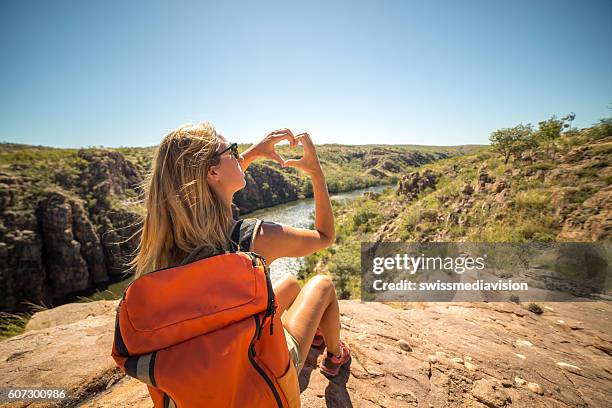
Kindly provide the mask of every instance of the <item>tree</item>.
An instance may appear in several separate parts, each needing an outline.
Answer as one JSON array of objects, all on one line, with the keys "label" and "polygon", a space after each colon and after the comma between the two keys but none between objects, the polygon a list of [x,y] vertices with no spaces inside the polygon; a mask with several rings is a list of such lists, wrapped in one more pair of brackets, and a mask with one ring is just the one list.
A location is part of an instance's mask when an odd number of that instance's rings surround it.
[{"label": "tree", "polygon": [[612,117],[607,118],[603,118],[589,131],[589,136],[591,140],[599,140],[608,137],[612,136]]},{"label": "tree", "polygon": [[546,150],[548,154],[555,146],[555,141],[560,138],[563,133],[571,128],[571,124],[575,118],[575,114],[573,112],[559,119],[554,115],[548,120],[539,122],[539,128],[535,135],[540,144],[546,147]]},{"label": "tree", "polygon": [[511,128],[503,128],[497,130],[491,134],[489,139],[494,148],[504,157],[504,162],[506,165],[510,157],[512,151],[511,149],[513,141],[511,132]]},{"label": "tree", "polygon": [[[608,116],[610,117],[603,118],[591,129],[590,136],[592,140],[597,140],[612,136],[612,116]],[[612,103],[608,107],[612,112]]]},{"label": "tree", "polygon": [[511,153],[515,160],[520,158],[526,150],[532,149],[537,146],[537,142],[535,140],[533,136],[533,128],[531,124],[524,125],[520,124],[512,128],[513,142],[511,146]]},{"label": "tree", "polygon": [[533,137],[533,128],[531,124],[524,125],[520,124],[512,128],[502,128],[492,133],[489,139],[494,147],[504,158],[504,163],[507,164],[510,157],[513,156],[515,160],[521,157],[525,150],[535,147],[536,143]]}]

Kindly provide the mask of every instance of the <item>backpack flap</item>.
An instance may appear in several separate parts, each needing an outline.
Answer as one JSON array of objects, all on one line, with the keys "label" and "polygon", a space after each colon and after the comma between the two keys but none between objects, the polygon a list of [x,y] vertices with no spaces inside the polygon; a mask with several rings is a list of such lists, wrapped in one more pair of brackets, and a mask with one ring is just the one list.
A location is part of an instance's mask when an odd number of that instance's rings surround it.
[{"label": "backpack flap", "polygon": [[121,356],[124,352],[131,356],[149,353],[184,341],[220,328],[266,310],[268,303],[268,289],[264,267],[250,253],[238,252],[231,252],[202,259],[186,265],[164,269],[141,276],[128,287],[118,308],[114,350]]}]

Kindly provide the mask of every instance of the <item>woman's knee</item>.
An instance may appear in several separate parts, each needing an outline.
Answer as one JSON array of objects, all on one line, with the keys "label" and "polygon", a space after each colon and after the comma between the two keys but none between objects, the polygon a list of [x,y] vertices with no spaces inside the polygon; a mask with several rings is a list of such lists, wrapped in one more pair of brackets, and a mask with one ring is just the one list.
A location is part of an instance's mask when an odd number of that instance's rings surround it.
[{"label": "woman's knee", "polygon": [[334,293],[335,295],[335,287],[333,281],[330,276],[321,274],[313,277],[308,281],[308,285],[315,287],[319,290],[329,294]]},{"label": "woman's knee", "polygon": [[286,274],[277,280],[273,284],[273,289],[275,293],[285,301],[287,302],[287,308],[298,295],[301,289],[296,277],[290,274]]},{"label": "woman's knee", "polygon": [[299,287],[299,283],[298,280],[295,275],[289,273],[285,275],[285,279],[293,286],[295,286]]},{"label": "woman's knee", "polygon": [[300,287],[299,282],[295,276],[289,273],[288,273],[275,280],[272,284],[273,288],[282,288],[283,290],[296,291],[296,289],[299,293]]}]

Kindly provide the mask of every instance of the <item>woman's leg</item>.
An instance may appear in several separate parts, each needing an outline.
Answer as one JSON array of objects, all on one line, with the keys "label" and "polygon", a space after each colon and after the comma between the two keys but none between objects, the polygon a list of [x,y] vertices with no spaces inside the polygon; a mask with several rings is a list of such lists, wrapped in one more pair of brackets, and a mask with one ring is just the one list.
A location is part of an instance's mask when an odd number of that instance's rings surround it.
[{"label": "woman's leg", "polygon": [[283,325],[294,337],[300,346],[302,364],[306,359],[317,328],[321,329],[328,351],[336,355],[340,354],[339,339],[340,329],[339,308],[334,285],[330,277],[326,275],[317,275],[309,280],[304,286],[293,303],[289,308],[283,319]]},{"label": "woman's leg", "polygon": [[279,316],[282,316],[283,312],[289,308],[298,295],[301,289],[297,280],[294,276],[288,273],[276,280],[272,284],[273,290],[276,296],[276,300],[278,307],[277,312]]}]

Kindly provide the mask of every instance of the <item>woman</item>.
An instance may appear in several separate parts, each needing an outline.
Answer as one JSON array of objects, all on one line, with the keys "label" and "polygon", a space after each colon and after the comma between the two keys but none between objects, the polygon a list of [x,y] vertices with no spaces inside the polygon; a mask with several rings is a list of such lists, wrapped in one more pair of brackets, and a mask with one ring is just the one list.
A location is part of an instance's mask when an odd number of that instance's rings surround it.
[{"label": "woman", "polygon": [[[167,135],[158,147],[152,173],[145,184],[145,206],[147,211],[136,256],[130,264],[136,269],[136,278],[143,274],[166,267],[179,265],[197,248],[208,248],[211,252],[218,248],[229,249],[231,235],[236,222],[232,216],[232,200],[235,193],[245,187],[245,171],[254,160],[261,157],[274,160],[281,165],[297,168],[309,175],[313,186],[315,206],[314,230],[304,229],[268,222],[256,222],[252,230],[249,250],[261,254],[269,264],[282,257],[302,257],[332,244],[335,236],[333,214],[323,172],[310,136],[306,133],[295,135],[288,129],[274,131],[240,155],[236,143],[230,143],[208,123],[182,125]],[[301,290],[294,276],[286,276],[275,282],[273,286],[292,361],[299,374],[316,333],[318,343],[326,342],[327,354],[321,364],[321,371],[329,376],[336,376],[340,368],[350,360],[350,350],[339,338],[340,325],[338,303],[334,286],[329,276],[318,275],[308,281]],[[275,150],[275,144],[287,139],[292,147],[303,146],[304,154],[301,159],[284,160]]]}]

